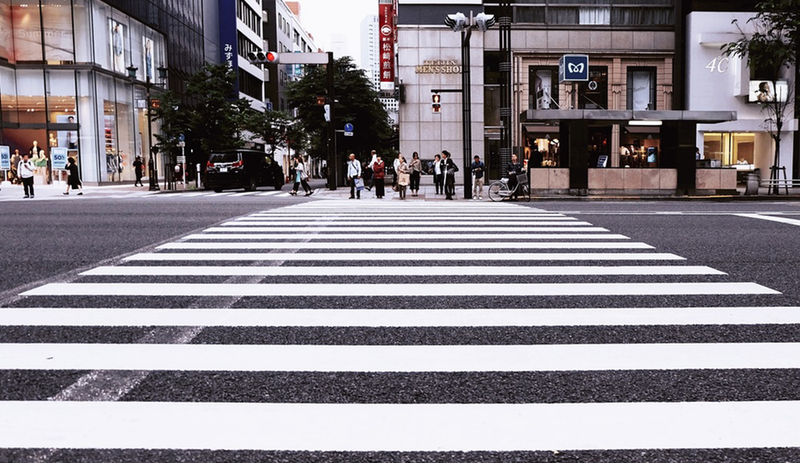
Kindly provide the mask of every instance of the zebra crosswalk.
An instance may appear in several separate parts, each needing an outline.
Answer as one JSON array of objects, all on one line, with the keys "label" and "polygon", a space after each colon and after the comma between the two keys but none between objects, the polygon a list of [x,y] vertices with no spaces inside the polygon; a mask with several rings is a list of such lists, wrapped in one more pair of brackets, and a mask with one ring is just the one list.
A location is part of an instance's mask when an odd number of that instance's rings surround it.
[{"label": "zebra crosswalk", "polygon": [[791,461],[800,453],[800,398],[796,390],[800,359],[800,307],[780,306],[780,292],[752,281],[738,281],[721,271],[573,217],[512,204],[368,203],[329,200],[298,204],[233,219],[88,270],[67,281],[56,281],[26,290],[0,312],[0,384],[6,385],[0,403],[0,461],[146,461],[418,461],[556,461],[557,454],[576,461],[756,461]]}]

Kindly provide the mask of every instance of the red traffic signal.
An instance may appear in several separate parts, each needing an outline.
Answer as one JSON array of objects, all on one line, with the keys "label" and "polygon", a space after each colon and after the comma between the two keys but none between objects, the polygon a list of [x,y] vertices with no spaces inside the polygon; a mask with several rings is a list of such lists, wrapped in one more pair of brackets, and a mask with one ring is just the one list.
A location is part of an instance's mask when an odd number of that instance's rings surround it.
[{"label": "red traffic signal", "polygon": [[435,94],[432,94],[432,112],[435,113],[440,113],[441,111],[441,95],[437,93],[433,93]]}]

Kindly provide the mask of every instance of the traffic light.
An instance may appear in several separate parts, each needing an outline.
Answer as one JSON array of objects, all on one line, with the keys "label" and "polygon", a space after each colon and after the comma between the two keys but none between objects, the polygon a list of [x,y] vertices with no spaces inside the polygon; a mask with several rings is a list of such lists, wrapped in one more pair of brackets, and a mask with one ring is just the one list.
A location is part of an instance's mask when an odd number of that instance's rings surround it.
[{"label": "traffic light", "polygon": [[433,93],[435,94],[432,94],[432,112],[435,113],[440,113],[441,111],[441,95],[437,93]]},{"label": "traffic light", "polygon": [[280,62],[280,53],[274,52],[248,52],[247,57],[248,61],[252,64],[276,64]]}]

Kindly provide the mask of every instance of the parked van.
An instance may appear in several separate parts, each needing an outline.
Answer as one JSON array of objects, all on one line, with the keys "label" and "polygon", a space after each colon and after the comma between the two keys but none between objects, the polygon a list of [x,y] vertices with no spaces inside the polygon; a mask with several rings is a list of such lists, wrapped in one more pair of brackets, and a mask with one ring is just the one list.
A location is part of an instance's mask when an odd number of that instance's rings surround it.
[{"label": "parked van", "polygon": [[226,189],[244,188],[247,192],[255,190],[260,186],[273,186],[277,191],[281,189],[284,182],[283,170],[269,155],[261,151],[242,149],[233,149],[212,152],[207,163],[205,177],[205,189],[212,189],[216,192],[220,192]]}]

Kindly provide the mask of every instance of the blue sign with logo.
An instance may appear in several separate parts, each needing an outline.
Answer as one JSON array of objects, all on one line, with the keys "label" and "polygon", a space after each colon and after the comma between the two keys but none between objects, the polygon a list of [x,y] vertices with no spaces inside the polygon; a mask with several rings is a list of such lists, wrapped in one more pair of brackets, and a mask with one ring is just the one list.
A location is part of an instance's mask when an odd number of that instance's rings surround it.
[{"label": "blue sign with logo", "polygon": [[588,55],[571,55],[563,55],[559,60],[559,82],[584,82],[589,80],[589,59]]},{"label": "blue sign with logo", "polygon": [[0,170],[11,170],[10,153],[10,148],[7,146],[0,146]]},{"label": "blue sign with logo", "polygon": [[344,131],[347,132],[353,132],[354,128],[353,124],[349,123],[346,123],[344,126]]},{"label": "blue sign with logo", "polygon": [[60,170],[65,170],[67,163],[67,148],[51,148],[51,164],[53,169]]}]

